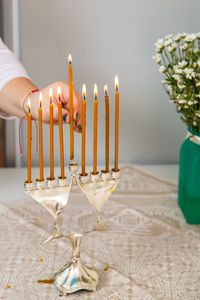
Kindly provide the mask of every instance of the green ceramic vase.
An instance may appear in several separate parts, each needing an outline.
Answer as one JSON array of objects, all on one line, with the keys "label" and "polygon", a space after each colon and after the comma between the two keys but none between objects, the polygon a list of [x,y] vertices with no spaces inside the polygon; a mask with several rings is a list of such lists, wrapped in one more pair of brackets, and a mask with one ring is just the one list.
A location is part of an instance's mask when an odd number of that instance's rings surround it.
[{"label": "green ceramic vase", "polygon": [[190,128],[187,129],[195,138],[187,137],[183,143],[180,152],[179,181],[178,200],[178,204],[182,211],[184,215],[187,222],[191,224],[200,224],[200,133],[196,132]]}]

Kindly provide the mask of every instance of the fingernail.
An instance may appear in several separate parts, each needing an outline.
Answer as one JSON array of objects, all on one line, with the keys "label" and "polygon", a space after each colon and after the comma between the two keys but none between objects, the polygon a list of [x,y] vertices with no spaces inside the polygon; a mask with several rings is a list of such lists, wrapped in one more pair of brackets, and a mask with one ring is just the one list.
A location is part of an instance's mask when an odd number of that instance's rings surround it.
[{"label": "fingernail", "polygon": [[78,128],[79,129],[77,130],[82,131],[82,127],[79,123]]},{"label": "fingernail", "polygon": [[75,121],[75,125],[77,128],[77,121]]},{"label": "fingernail", "polygon": [[63,120],[65,123],[68,115],[68,114],[64,114],[66,115],[63,115]]}]

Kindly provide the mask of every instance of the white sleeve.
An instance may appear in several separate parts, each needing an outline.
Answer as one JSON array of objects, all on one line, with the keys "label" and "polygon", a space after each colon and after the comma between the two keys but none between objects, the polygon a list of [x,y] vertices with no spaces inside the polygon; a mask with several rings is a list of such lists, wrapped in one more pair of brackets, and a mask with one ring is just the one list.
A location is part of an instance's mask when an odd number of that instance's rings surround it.
[{"label": "white sleeve", "polygon": [[[18,77],[24,77],[30,79],[27,73],[22,65],[17,59],[15,56],[7,47],[2,41],[0,37],[0,90],[4,87],[6,83],[7,83],[11,80]],[[0,117],[3,118],[11,118],[13,117],[1,111],[0,112]]]}]

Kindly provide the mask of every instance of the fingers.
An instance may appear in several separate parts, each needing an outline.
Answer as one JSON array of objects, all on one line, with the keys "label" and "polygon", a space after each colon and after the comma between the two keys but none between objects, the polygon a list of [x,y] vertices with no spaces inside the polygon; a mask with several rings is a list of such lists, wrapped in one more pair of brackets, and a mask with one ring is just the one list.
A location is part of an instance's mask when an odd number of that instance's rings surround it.
[{"label": "fingers", "polygon": [[[58,100],[59,102],[58,93],[58,87],[62,88],[61,89],[61,95],[60,100],[62,103],[62,113],[63,123],[67,124],[70,122],[69,107],[69,87],[67,83],[65,82],[60,81],[52,84],[46,87],[41,91],[43,95],[43,101],[42,105],[43,113],[43,122],[45,123],[49,123],[49,89],[52,88],[53,93],[54,115],[54,124],[58,125],[58,119],[59,121],[58,114]],[[78,92],[74,89],[73,92],[73,120],[74,130],[79,133],[83,132],[82,131],[82,99]]]},{"label": "fingers", "polygon": [[75,112],[77,113],[74,113],[74,130],[79,133],[83,132],[82,131],[82,113],[80,114],[79,112]]},{"label": "fingers", "polygon": [[64,109],[62,110],[63,122],[67,124],[69,123],[69,111],[68,111]]},{"label": "fingers", "polygon": [[[74,130],[79,133],[83,132],[82,131],[82,99],[79,93],[74,89],[73,92],[73,118]],[[61,99],[64,108],[69,111],[69,88],[67,84],[65,82],[62,87],[63,88],[62,92],[63,96]],[[69,123],[69,120],[68,121]]]}]

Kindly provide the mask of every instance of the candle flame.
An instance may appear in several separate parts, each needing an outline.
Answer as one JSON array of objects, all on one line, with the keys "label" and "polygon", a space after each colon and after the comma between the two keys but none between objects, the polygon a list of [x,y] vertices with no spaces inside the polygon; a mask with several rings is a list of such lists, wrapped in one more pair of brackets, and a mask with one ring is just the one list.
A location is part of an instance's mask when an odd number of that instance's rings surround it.
[{"label": "candle flame", "polygon": [[95,82],[94,87],[94,96],[96,100],[98,95],[97,85]]},{"label": "candle flame", "polygon": [[84,100],[86,97],[86,87],[85,82],[82,87],[82,96]]},{"label": "candle flame", "polygon": [[31,104],[30,97],[27,102],[27,107],[30,112],[31,106]]},{"label": "candle flame", "polygon": [[119,88],[119,80],[117,74],[115,77],[115,88],[117,92]]},{"label": "candle flame", "polygon": [[57,90],[59,99],[60,99],[61,95],[61,88],[59,86]]},{"label": "candle flame", "polygon": [[42,93],[40,91],[40,96],[39,100],[40,108],[43,100],[43,98]]},{"label": "candle flame", "polygon": [[108,88],[106,84],[104,87],[104,92],[107,96],[108,90]]},{"label": "candle flame", "polygon": [[53,94],[52,88],[50,88],[49,92],[49,96],[50,102],[52,102]]},{"label": "candle flame", "polygon": [[68,56],[68,63],[71,64],[72,62],[72,57],[70,53]]}]

